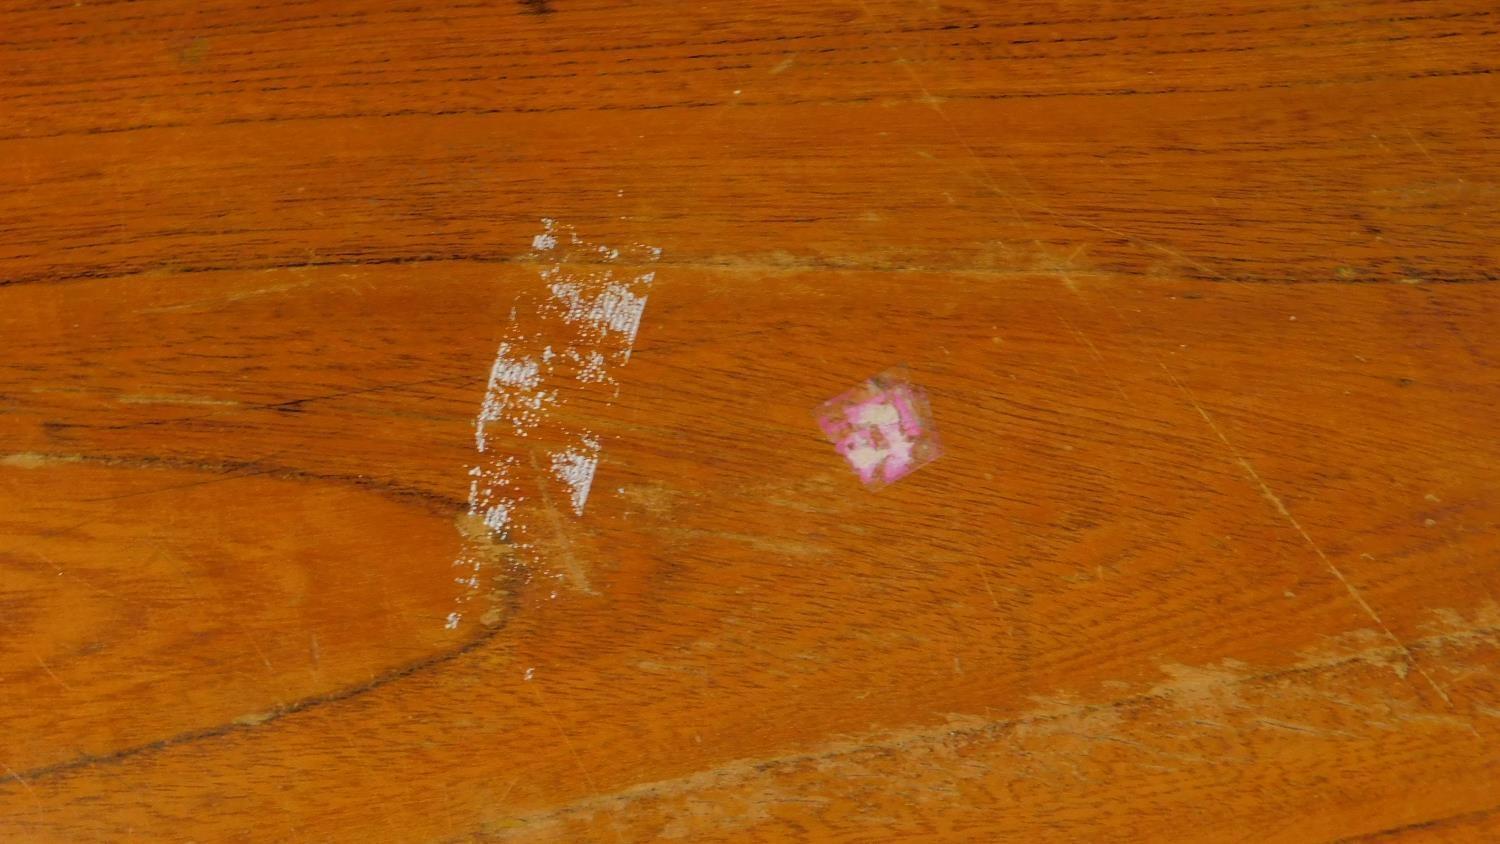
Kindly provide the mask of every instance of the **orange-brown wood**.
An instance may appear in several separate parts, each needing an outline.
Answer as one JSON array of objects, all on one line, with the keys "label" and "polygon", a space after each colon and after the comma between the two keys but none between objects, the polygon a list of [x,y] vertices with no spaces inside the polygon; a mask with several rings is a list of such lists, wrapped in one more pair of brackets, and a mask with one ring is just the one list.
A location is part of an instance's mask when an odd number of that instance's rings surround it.
[{"label": "orange-brown wood", "polygon": [[[1494,5],[1466,0],[1221,3],[609,3],[109,2],[0,4],[0,717],[0,839],[22,841],[1490,840],[1500,835],[1500,251],[1500,48]],[[529,430],[491,422],[482,453],[474,430],[497,360],[592,349],[549,285],[654,274],[633,351],[611,345],[602,381],[577,361]],[[882,490],[867,490],[817,428],[818,405],[894,365],[928,393],[942,457]],[[520,503],[503,531],[471,514],[471,471],[500,467]],[[585,437],[601,454],[586,507],[575,507],[548,463]]]}]

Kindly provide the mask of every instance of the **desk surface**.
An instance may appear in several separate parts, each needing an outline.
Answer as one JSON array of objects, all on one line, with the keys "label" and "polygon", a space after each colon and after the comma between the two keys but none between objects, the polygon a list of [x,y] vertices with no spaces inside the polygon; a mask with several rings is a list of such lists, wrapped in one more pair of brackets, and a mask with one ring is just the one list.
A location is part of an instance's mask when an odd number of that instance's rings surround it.
[{"label": "desk surface", "polygon": [[1175,840],[1486,839],[1500,838],[1500,239],[1500,15],[1479,0],[1052,2],[359,3],[357,1],[0,3],[0,341],[0,836],[9,841]]}]

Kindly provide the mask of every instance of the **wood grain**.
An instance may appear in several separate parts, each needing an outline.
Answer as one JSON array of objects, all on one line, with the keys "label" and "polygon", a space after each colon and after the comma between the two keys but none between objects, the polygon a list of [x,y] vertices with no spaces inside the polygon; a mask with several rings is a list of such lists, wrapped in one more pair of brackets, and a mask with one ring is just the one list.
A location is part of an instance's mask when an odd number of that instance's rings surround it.
[{"label": "wood grain", "polygon": [[[21,841],[1489,840],[1500,834],[1500,347],[1497,35],[1494,4],[1456,0],[1305,2],[728,3],[114,2],[0,2],[0,719],[0,838]],[[530,436],[492,429],[493,452],[476,456],[475,425],[499,349],[563,352],[578,341],[543,311],[556,271],[655,275],[633,351],[600,383],[577,376]],[[820,403],[897,364],[928,392],[943,456],[882,491],[867,491],[817,429]],[[469,516],[471,466],[506,459],[528,508],[509,532],[490,532]],[[599,439],[602,458],[582,515],[558,492],[545,460],[580,430]],[[456,585],[454,564],[479,548],[482,580]],[[567,234],[557,251],[537,247],[546,219]]]}]

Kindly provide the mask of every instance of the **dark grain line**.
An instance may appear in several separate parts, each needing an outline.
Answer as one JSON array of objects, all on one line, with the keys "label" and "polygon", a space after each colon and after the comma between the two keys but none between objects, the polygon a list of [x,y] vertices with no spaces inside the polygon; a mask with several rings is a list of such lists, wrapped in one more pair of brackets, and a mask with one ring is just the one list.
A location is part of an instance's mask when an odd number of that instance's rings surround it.
[{"label": "dark grain line", "polygon": [[[54,430],[80,429],[117,431],[162,426],[169,426],[228,416],[243,411],[267,410],[281,412],[301,412],[302,405],[351,396],[393,391],[412,387],[451,383],[477,383],[483,380],[480,376],[459,375],[382,384],[275,402],[245,403],[197,415],[105,425],[52,422],[47,426]],[[202,355],[190,352],[182,352],[185,357],[207,357],[218,360],[249,359],[243,356]]]},{"label": "dark grain line", "polygon": [[1432,831],[1446,826],[1484,819],[1500,813],[1500,805],[1487,808],[1454,814],[1419,822],[1415,822],[1349,837],[1337,839],[1335,844],[1346,844],[1346,842],[1359,842],[1393,838],[1411,833]]},{"label": "dark grain line", "polygon": [[[128,268],[110,268],[56,275],[40,273],[0,281],[0,288],[34,285],[46,285],[122,279],[150,275],[176,276],[228,272],[248,272],[346,267],[420,265],[446,262],[488,265],[543,266],[523,255],[468,254],[452,253],[441,255],[389,256],[349,259],[184,266],[163,265]],[[792,260],[729,257],[692,260],[662,260],[658,266],[712,271],[783,272],[952,273],[1008,277],[1058,277],[1058,273],[1019,267],[1014,269],[967,265],[936,265],[919,263],[807,257]],[[1411,284],[1404,272],[1400,278],[1304,279],[1265,275],[1209,273],[1186,265],[1174,271],[1174,278],[1221,284],[1309,285],[1314,284],[1361,285]],[[1500,271],[1475,268],[1471,273],[1420,272],[1422,284],[1462,285],[1500,282]],[[1107,266],[1098,270],[1101,274],[1132,278],[1161,278],[1160,272]]]},{"label": "dark grain line", "polygon": [[499,636],[519,606],[519,591],[527,576],[521,571],[511,571],[506,576],[505,592],[509,605],[496,626],[484,628],[475,636],[458,647],[417,660],[380,674],[368,681],[322,694],[309,696],[271,710],[256,718],[253,723],[233,722],[178,733],[169,737],[100,754],[84,754],[62,761],[18,772],[12,771],[0,777],[0,783],[14,782],[23,784],[66,776],[92,767],[121,764],[134,758],[201,741],[256,731],[299,714],[355,698],[419,674],[439,668],[481,648]]},{"label": "dark grain line", "polygon": [[[417,76],[414,68],[394,77],[382,66],[381,70],[352,69],[322,77],[324,80],[335,80],[345,77],[374,77],[374,81],[311,81],[301,85],[267,86],[253,89],[258,92],[328,90],[341,88],[388,88],[402,85],[431,85],[435,81],[454,83],[629,77],[664,73],[681,74],[750,69],[747,64],[579,72],[511,74],[492,72],[535,67],[534,63],[439,65],[419,69],[435,73],[488,70],[489,74],[456,77]],[[1403,35],[1333,41],[1298,41],[1244,46],[1211,46],[1137,51],[1142,56],[1213,55],[1283,48],[1333,48],[1449,38],[1462,33]],[[997,46],[1149,41],[1152,33],[991,40],[979,44],[969,40],[927,43],[928,46],[942,49],[993,48]],[[1239,35],[1276,36],[1313,29],[1338,29],[1368,23],[1361,20],[1313,21],[1296,25],[1214,31],[1213,29],[1181,33],[1182,38],[1226,37]],[[668,56],[628,56],[611,60],[608,66],[632,63],[767,58],[785,54],[758,49],[753,51],[721,51]],[[218,75],[206,72],[198,83],[209,87],[206,90],[143,94],[128,87],[117,92],[130,95],[132,102],[181,97],[220,97],[227,93]],[[1098,58],[1118,54],[1104,51],[993,56],[982,54],[967,61],[1058,61]],[[886,51],[888,48],[867,43],[796,50],[798,56]],[[1493,11],[1406,17],[1384,22],[1402,22],[1403,24],[1494,17]],[[101,82],[138,82],[141,79],[155,79],[157,74],[130,74],[76,82],[80,89],[99,93]],[[272,75],[234,80],[249,84],[307,80],[306,74]],[[823,70],[889,63],[887,59],[826,62],[818,66]],[[565,66],[601,67],[599,60],[572,59],[548,63],[550,70]],[[100,101],[98,96],[72,100],[46,100],[47,107],[90,104]],[[19,82],[13,88],[56,88],[57,84],[43,81]],[[4,98],[9,102],[44,99],[46,91]],[[449,61],[491,57],[491,52],[442,57]],[[249,71],[279,70],[297,66],[286,64],[260,66]],[[387,57],[367,62],[373,68],[391,63]],[[950,31],[945,27],[930,28],[929,31]]]},{"label": "dark grain line", "polygon": [[[220,99],[227,93],[278,93],[351,89],[364,90],[385,90],[403,86],[422,86],[439,82],[450,84],[625,78],[663,75],[682,76],[701,73],[738,72],[754,68],[750,63],[601,71],[590,74],[576,72],[516,74],[497,73],[445,76],[439,74],[484,69],[477,66],[435,68],[432,75],[409,73],[400,79],[368,71],[348,72],[331,77],[372,77],[364,80],[306,82],[306,75],[265,76],[235,81],[261,87],[225,89],[217,78],[202,79],[203,90],[174,90],[156,95],[122,90],[134,102],[190,98]],[[1278,44],[1273,48],[1325,49],[1429,41],[1460,35],[1456,32],[1333,41]],[[1098,50],[1092,52],[1032,53],[1021,55],[962,57],[964,61],[987,62],[1045,61],[1050,63],[1115,57],[1117,52]],[[1264,44],[1238,46],[1220,46],[1136,51],[1141,55],[1154,57],[1231,55],[1273,49]],[[70,99],[47,99],[47,92],[7,98],[11,102],[37,99],[47,109],[92,105],[102,102],[98,96]],[[816,65],[819,70],[844,72],[857,67],[890,64],[887,58],[821,62]],[[798,56],[883,51],[888,48],[864,45],[800,51]],[[765,57],[766,53],[724,53],[681,56],[673,59],[722,61],[729,58]],[[1102,38],[1021,39],[1003,43],[1011,45],[1049,44],[1107,40]],[[937,48],[962,48],[976,45],[955,42],[928,45]],[[1246,30],[1258,34],[1275,34],[1296,29],[1272,28],[1264,31]],[[1147,37],[1143,35],[1109,36],[1110,41]],[[304,84],[268,85],[264,83],[295,80]],[[665,60],[655,56],[641,60]],[[1488,12],[1470,15],[1489,17]],[[562,61],[558,65],[583,63]]]},{"label": "dark grain line", "polygon": [[[942,47],[1115,42],[1152,39],[1157,36],[1150,32],[1088,36],[1000,40],[990,39],[982,43],[958,41],[935,44]],[[1179,33],[1177,37],[1190,38],[1253,34],[1274,34],[1318,28],[1332,28],[1369,23],[1362,19],[1332,21],[1308,21],[1293,27],[1277,26],[1260,28],[1248,27],[1220,30],[1198,30]],[[786,55],[786,51],[754,50],[658,56],[654,55],[615,57],[610,60],[612,65],[640,62],[675,62],[683,59],[766,58]],[[813,33],[804,35],[789,35],[696,42],[668,42],[661,44],[636,44],[616,49],[655,49],[678,46],[692,48],[840,37],[836,34]],[[1006,29],[1033,25],[1033,22],[996,24],[947,24],[898,28],[881,32],[869,31],[863,37],[883,34],[906,35],[948,32],[980,32],[990,29]],[[866,44],[855,43],[824,47],[797,47],[796,55],[841,54],[887,49]],[[156,73],[131,73],[77,81],[86,88],[96,89],[100,83],[129,82],[160,78]],[[518,62],[509,64],[443,65],[442,70],[504,70],[535,67],[535,62]],[[491,49],[480,52],[447,53],[440,57],[448,62],[495,57],[497,51]],[[504,56],[572,55],[583,51],[575,49],[554,50],[504,51]],[[599,59],[565,59],[546,63],[549,68],[600,65]],[[1489,17],[1493,13],[1485,11],[1424,17],[1412,16],[1401,20],[1437,20],[1458,17]],[[55,88],[58,83],[42,80],[12,83],[9,88]],[[302,69],[301,64],[284,62],[257,66],[258,70]],[[231,52],[223,55],[252,57],[262,61],[271,49],[258,49],[253,52]],[[264,77],[254,80],[262,82],[305,79],[305,73],[276,77]],[[333,74],[329,77],[374,75],[371,71],[355,69]],[[204,83],[217,82],[212,71],[199,71]],[[388,56],[366,61],[371,66],[390,64]],[[1003,57],[1007,60],[1052,57],[1027,55]],[[1150,51],[1151,56],[1193,51]],[[1068,54],[1069,58],[1089,57],[1102,54]],[[1401,36],[1393,40],[1438,36]],[[1321,9],[1321,6],[1304,6],[1301,10]],[[693,72],[694,68],[683,68],[675,72]],[[1333,46],[1362,42],[1334,42]],[[1366,5],[1382,5],[1381,0]],[[520,78],[500,76],[483,78]],[[195,75],[186,70],[182,75]],[[132,98],[139,96],[131,89]]]},{"label": "dark grain line", "polygon": [[[1006,21],[927,24],[884,29],[838,30],[789,34],[783,33],[704,40],[674,39],[616,44],[583,43],[538,50],[505,50],[505,55],[539,57],[558,54],[599,53],[748,44],[767,44],[836,38],[857,41],[880,35],[898,35],[948,31],[976,31],[1138,23],[1159,24],[1202,19],[1231,19],[1326,10],[1328,5],[1320,3],[1304,3],[1282,7],[1260,8],[1243,11],[1204,11],[1178,15],[1153,14],[1106,17],[1081,16],[1051,19],[1019,19]],[[356,22],[345,21],[317,26],[288,26],[323,19],[357,17],[368,19],[369,15],[324,15],[295,17],[273,22],[275,26],[259,29],[236,29],[232,26],[212,25],[198,29],[200,33],[216,34],[225,31],[238,35],[284,35],[290,32],[351,28]],[[73,38],[0,41],[0,47],[7,46],[34,49],[64,43],[76,45],[116,39],[114,35]],[[448,15],[440,19],[450,25],[491,18],[490,5],[482,3],[453,4],[449,9],[483,9],[483,14],[470,16]],[[136,37],[180,34],[180,28],[169,27],[155,30],[137,29],[131,33]],[[1344,8],[1376,8],[1394,5],[1386,0],[1367,0]],[[1397,0],[1396,6],[1412,5],[1433,0]],[[413,7],[387,9],[393,14],[420,10]],[[518,33],[518,43],[532,42],[529,33]],[[119,18],[119,22],[130,22],[137,18]],[[1373,22],[1386,22],[1386,18],[1373,18]],[[418,17],[417,21],[434,20]]]},{"label": "dark grain line", "polygon": [[[869,104],[877,99],[870,96],[774,100],[747,100],[742,98],[617,105],[597,104],[586,106],[456,108],[434,110],[406,109],[263,117],[242,117],[196,123],[175,122],[106,129],[73,130],[33,135],[15,134],[0,136],[0,142],[8,142],[125,133],[170,128],[207,128],[239,125],[417,117],[429,118],[463,116],[468,117],[504,114],[529,114],[594,113],[713,109],[721,108],[733,102],[737,107],[764,107],[841,106]],[[1413,73],[1375,74],[1325,79],[1294,80],[1246,85],[1135,87],[1070,91],[1022,91],[980,94],[933,92],[946,100],[983,102],[1072,98],[1097,98],[1218,94],[1368,84],[1383,82],[1486,76],[1494,75],[1500,67],[1473,67],[1454,70],[1432,70]],[[878,98],[883,103],[920,103],[923,98],[890,96]]]},{"label": "dark grain line", "polygon": [[[229,476],[204,482],[263,476],[286,480],[337,483],[356,487],[407,504],[418,504],[437,514],[451,517],[467,505],[467,500],[450,497],[423,488],[367,476],[312,471],[279,464],[268,463],[265,459],[253,460],[208,461],[147,455],[97,455],[70,453],[66,454],[41,452],[28,455],[61,463],[78,462],[112,467],[207,472]],[[152,489],[131,495],[168,491],[164,489]]]}]

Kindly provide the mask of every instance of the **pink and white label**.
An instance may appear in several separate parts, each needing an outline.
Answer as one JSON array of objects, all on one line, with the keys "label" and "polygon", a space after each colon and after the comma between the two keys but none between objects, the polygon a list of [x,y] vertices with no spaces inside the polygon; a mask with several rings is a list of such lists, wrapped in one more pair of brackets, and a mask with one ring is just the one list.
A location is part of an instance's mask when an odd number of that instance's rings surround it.
[{"label": "pink and white label", "polygon": [[877,375],[851,390],[820,405],[816,415],[822,430],[867,486],[877,488],[894,482],[936,459],[940,453],[925,393],[907,379],[904,370],[892,369]]}]

